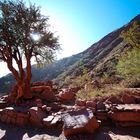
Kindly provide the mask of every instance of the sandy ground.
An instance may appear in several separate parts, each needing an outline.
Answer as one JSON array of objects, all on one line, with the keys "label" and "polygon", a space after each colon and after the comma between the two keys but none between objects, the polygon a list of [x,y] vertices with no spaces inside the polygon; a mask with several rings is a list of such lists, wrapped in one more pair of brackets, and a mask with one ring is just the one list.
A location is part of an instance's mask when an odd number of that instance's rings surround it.
[{"label": "sandy ground", "polygon": [[0,140],[140,140],[140,128],[135,128],[137,127],[127,129],[111,127],[105,127],[101,128],[93,135],[84,135],[86,134],[80,135],[76,135],[72,137],[69,138],[65,138],[61,130],[51,129],[41,129],[33,127],[16,127],[11,125],[7,125],[2,123],[0,123]]}]

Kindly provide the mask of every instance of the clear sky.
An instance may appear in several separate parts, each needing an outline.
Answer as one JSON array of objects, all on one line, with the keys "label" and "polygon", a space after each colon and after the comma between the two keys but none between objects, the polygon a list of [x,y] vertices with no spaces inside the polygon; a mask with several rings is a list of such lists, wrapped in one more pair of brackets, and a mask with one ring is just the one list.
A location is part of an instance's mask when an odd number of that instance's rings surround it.
[{"label": "clear sky", "polygon": [[[63,50],[58,55],[58,59],[65,57],[78,53],[86,49],[106,35],[110,32],[119,28],[130,21],[133,18],[137,15],[140,14],[140,0],[24,0],[28,5],[29,1],[36,4],[36,6],[40,6],[42,14],[50,17],[50,23],[54,32],[55,31],[58,36],[59,34],[61,47]],[[2,63],[2,68],[0,71],[0,76],[7,74],[6,65],[5,67]]]}]

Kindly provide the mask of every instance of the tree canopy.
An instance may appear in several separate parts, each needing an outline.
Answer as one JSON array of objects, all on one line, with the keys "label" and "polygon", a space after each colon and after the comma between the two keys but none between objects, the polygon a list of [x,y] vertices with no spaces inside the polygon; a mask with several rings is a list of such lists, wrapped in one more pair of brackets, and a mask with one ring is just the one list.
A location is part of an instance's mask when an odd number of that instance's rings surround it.
[{"label": "tree canopy", "polygon": [[[27,82],[30,86],[31,76],[32,78],[31,71],[31,58],[33,58],[34,57],[37,62],[38,63],[42,63],[46,61],[51,61],[54,59],[56,51],[59,49],[58,37],[55,37],[53,33],[49,29],[50,26],[48,22],[49,18],[42,15],[40,11],[40,8],[33,5],[32,4],[28,7],[26,7],[25,3],[22,1],[6,0],[2,0],[4,1],[0,1],[0,60],[6,62],[9,69],[12,73],[17,82],[17,84],[22,83],[22,85]],[[23,60],[25,60],[26,64],[26,70],[23,69]],[[13,66],[14,62],[17,64],[18,70]]]}]

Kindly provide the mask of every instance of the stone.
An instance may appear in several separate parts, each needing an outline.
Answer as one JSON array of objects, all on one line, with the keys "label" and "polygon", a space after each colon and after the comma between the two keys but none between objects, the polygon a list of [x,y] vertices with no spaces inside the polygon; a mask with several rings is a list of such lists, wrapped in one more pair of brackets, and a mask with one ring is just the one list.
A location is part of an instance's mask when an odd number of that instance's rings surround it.
[{"label": "stone", "polygon": [[88,109],[80,109],[78,110],[72,111],[65,113],[62,115],[62,119],[64,123],[64,129],[63,127],[64,135],[67,136],[68,136],[81,133],[93,133],[99,126],[99,125],[94,115],[93,114],[92,110]]},{"label": "stone", "polygon": [[96,109],[96,102],[92,101],[87,101],[86,103],[86,107],[90,107]]},{"label": "stone", "polygon": [[107,121],[108,118],[107,113],[106,111],[97,111],[96,114],[97,119],[103,121]]},{"label": "stone", "polygon": [[36,111],[38,111],[37,107],[33,107],[29,109],[30,118],[29,119],[29,123],[34,126],[42,127],[42,121],[39,117],[41,116],[38,116],[38,112]]},{"label": "stone", "polygon": [[2,109],[6,107],[7,107],[7,102],[5,101],[1,101],[0,99],[0,109]]},{"label": "stone", "polygon": [[75,104],[79,106],[86,106],[86,102],[87,101],[83,100],[77,99],[79,100],[76,100]]},{"label": "stone", "polygon": [[48,88],[44,90],[40,95],[41,98],[46,100],[47,101],[56,101],[56,98],[54,93],[51,88]]},{"label": "stone", "polygon": [[104,102],[100,101],[98,101],[96,106],[96,110],[105,110],[105,106]]},{"label": "stone", "polygon": [[122,105],[118,105],[111,108],[111,111],[108,112],[108,115],[113,121],[118,122],[136,122],[140,123],[140,105],[138,104],[126,104]]},{"label": "stone", "polygon": [[12,124],[20,126],[24,126],[28,124],[29,116],[30,115],[26,112],[22,112],[18,110],[18,111],[12,107],[8,107],[4,109],[1,113],[1,115],[0,119],[3,123],[4,122],[8,124]]},{"label": "stone", "polygon": [[140,112],[131,112],[127,111],[125,112],[110,112],[109,115],[112,120],[117,121],[128,122],[129,121],[136,122],[140,122]]},{"label": "stone", "polygon": [[59,93],[58,98],[59,96],[60,100],[65,101],[70,100],[74,100],[75,98],[75,93],[71,91],[68,89],[64,89]]},{"label": "stone", "polygon": [[115,96],[113,96],[109,97],[105,102],[107,103],[116,104],[121,104],[122,103],[120,99],[119,98]]},{"label": "stone", "polygon": [[57,121],[58,123],[61,119],[61,117],[57,115],[58,116],[55,116],[51,123],[53,125],[57,124]]},{"label": "stone", "polygon": [[29,112],[28,114],[26,113],[17,113],[16,123],[15,121],[16,125],[20,126],[24,126],[28,124],[29,120]]},{"label": "stone", "polygon": [[131,127],[140,126],[140,121],[139,123],[137,122],[132,122],[128,121],[130,122],[117,122],[116,124],[122,127]]},{"label": "stone", "polygon": [[61,119],[60,115],[55,115],[57,116],[53,115],[51,115],[43,119],[43,125],[48,127],[52,127],[56,126]]},{"label": "stone", "polygon": [[44,85],[40,86],[36,86],[32,87],[31,88],[32,93],[34,93],[34,95],[37,95],[35,93],[41,93],[45,90],[51,90],[51,87]]},{"label": "stone", "polygon": [[136,100],[136,104],[140,104],[140,97],[136,97],[135,102]]},{"label": "stone", "polygon": [[4,95],[1,97],[0,98],[1,101],[5,101],[5,103],[8,99],[9,95]]},{"label": "stone", "polygon": [[1,118],[0,116],[0,120],[3,122],[6,122],[8,117],[7,114],[2,113]]},{"label": "stone", "polygon": [[52,87],[53,85],[53,81],[51,80],[46,81],[48,82],[39,82],[41,81],[37,82],[32,82],[31,84],[32,88],[34,86],[43,86],[43,85]]},{"label": "stone", "polygon": [[135,101],[135,97],[131,95],[125,94],[124,94],[121,99],[124,104],[135,104],[136,102]]},{"label": "stone", "polygon": [[63,108],[60,103],[54,102],[50,103],[49,106],[51,107],[51,111],[52,110],[58,111]]}]

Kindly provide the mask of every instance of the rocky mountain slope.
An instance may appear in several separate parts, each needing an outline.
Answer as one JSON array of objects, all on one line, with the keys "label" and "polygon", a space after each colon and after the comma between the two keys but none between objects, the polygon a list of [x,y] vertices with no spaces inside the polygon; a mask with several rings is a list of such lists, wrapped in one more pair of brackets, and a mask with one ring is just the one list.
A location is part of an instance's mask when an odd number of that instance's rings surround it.
[{"label": "rocky mountain slope", "polygon": [[[124,26],[110,33],[94,44],[86,50],[78,54],[59,60],[52,64],[50,64],[43,68],[39,69],[38,69],[34,66],[32,66],[33,79],[31,80],[36,81],[52,79],[53,79],[57,82],[64,81],[65,77],[70,77],[72,78],[81,74],[82,74],[83,67],[88,69],[88,72],[93,71],[91,72],[96,71],[96,75],[102,75],[108,73],[106,74],[112,75],[116,72],[114,67],[117,63],[119,57],[121,53],[125,48],[132,47],[124,41],[121,37],[120,35],[122,31],[124,31],[128,29],[132,26],[133,22],[137,22],[140,23],[140,15],[138,15],[127,24]],[[14,78],[13,80],[12,75],[8,75],[0,79],[0,92],[4,92],[7,91],[7,87],[12,83],[13,85],[14,81]]]}]

